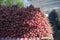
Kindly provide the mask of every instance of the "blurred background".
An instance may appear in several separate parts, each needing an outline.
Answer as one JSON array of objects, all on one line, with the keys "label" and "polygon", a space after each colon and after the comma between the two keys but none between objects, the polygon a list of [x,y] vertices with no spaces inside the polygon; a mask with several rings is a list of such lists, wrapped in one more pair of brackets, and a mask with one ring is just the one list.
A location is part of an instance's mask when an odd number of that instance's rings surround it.
[{"label": "blurred background", "polygon": [[45,12],[44,13],[46,14],[46,16],[48,19],[53,29],[54,33],[53,35],[54,35],[55,40],[60,40],[60,0],[28,0],[30,3],[31,4],[38,8],[39,6],[41,10]]}]

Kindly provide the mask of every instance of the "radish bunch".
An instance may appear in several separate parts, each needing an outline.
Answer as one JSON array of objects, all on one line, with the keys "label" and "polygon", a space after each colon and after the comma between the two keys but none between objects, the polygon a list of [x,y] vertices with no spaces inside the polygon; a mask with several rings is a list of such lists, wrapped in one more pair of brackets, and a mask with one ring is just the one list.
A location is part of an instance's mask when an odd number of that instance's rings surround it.
[{"label": "radish bunch", "polygon": [[1,6],[0,4],[0,37],[18,37],[23,38],[28,37],[26,38],[35,37],[42,37],[40,38],[45,37],[47,37],[51,35],[52,33],[50,25],[49,26],[48,21],[44,14],[40,11],[40,8],[35,8],[31,5],[30,7],[24,8],[20,8],[16,6],[18,5],[8,6]]}]

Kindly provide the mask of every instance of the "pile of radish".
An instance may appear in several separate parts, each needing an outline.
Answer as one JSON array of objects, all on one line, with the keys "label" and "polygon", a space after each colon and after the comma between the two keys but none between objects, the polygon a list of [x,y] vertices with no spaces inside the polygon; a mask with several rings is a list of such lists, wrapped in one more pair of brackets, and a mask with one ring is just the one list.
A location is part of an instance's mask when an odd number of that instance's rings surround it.
[{"label": "pile of radish", "polygon": [[16,37],[23,38],[27,37],[25,38],[36,37],[42,37],[40,38],[45,37],[51,36],[52,33],[51,28],[46,17],[45,17],[44,13],[41,12],[40,8],[34,8],[32,5],[26,8],[20,8],[16,5],[10,6],[1,6],[0,4],[0,37]]}]

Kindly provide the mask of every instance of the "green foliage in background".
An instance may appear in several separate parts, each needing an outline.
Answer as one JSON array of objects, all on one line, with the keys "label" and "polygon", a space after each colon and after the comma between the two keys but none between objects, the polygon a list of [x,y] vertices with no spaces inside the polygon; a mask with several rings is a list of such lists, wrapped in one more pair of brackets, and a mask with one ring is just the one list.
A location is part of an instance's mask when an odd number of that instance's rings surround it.
[{"label": "green foliage in background", "polygon": [[0,5],[10,6],[13,5],[13,0],[0,0]]},{"label": "green foliage in background", "polygon": [[[0,5],[8,6],[12,6],[14,2],[13,0],[0,0]],[[16,5],[17,3],[18,7],[24,7],[23,1],[22,3],[21,0],[16,0]]]},{"label": "green foliage in background", "polygon": [[6,0],[5,3],[7,6],[11,5],[9,6],[13,5],[13,0]]},{"label": "green foliage in background", "polygon": [[4,0],[0,0],[0,5],[1,5]]},{"label": "green foliage in background", "polygon": [[22,0],[16,0],[17,5],[20,7],[24,7],[24,4],[20,1]]}]

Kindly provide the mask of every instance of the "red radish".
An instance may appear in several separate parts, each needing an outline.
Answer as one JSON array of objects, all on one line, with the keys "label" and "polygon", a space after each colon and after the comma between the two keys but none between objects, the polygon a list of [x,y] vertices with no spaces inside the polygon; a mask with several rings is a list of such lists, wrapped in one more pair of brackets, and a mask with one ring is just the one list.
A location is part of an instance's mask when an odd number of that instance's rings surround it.
[{"label": "red radish", "polygon": [[1,7],[0,10],[1,8],[0,13],[0,37],[9,37],[7,36],[12,37],[18,37],[22,38],[26,37],[24,38],[28,37],[26,38],[33,37],[41,37],[42,38],[43,37],[50,36],[52,32],[51,28],[48,22],[46,21],[48,21],[45,15],[44,16],[44,12],[43,14],[39,8],[35,8],[32,6],[25,8],[20,8],[16,6],[7,7],[1,6],[3,7],[0,6]]}]

